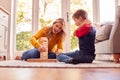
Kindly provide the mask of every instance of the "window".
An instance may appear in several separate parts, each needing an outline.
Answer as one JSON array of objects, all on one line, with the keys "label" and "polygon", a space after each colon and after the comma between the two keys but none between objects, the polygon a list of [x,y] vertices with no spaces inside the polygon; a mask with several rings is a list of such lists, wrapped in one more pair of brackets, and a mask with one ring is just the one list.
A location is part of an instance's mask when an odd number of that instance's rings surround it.
[{"label": "window", "polygon": [[16,15],[17,13],[17,18],[16,23],[17,21],[16,25],[17,23],[16,28],[16,50],[18,51],[22,51],[28,49],[32,48],[31,47],[31,44],[29,42],[30,36],[31,38],[32,24],[32,0],[17,0],[17,11]]},{"label": "window", "polygon": [[[15,44],[16,48],[17,51],[21,51],[26,50],[32,48],[31,44],[30,44],[29,40],[32,34],[31,33],[36,31],[43,26],[51,25],[49,24],[57,18],[60,17],[64,17],[65,20],[67,25],[66,27],[69,28],[68,30],[71,33],[66,36],[70,36],[66,38],[70,40],[71,40],[71,44],[69,41],[66,41],[67,44],[66,44],[68,48],[68,43],[70,47],[71,45],[71,49],[70,50],[74,50],[74,49],[78,48],[77,41],[77,40],[73,35],[73,31],[75,30],[75,26],[72,17],[71,17],[74,12],[78,9],[85,9],[88,13],[88,15],[89,19],[93,22],[93,14],[97,14],[98,13],[93,13],[93,4],[95,8],[96,6],[98,5],[92,1],[97,1],[100,5],[100,22],[107,21],[112,21],[114,20],[115,8],[115,1],[113,0],[79,0],[17,0],[17,16],[16,23],[17,23],[15,31],[16,33],[16,40]],[[35,24],[33,27],[33,25],[36,20],[36,22],[38,22],[37,27],[37,29]],[[99,13],[98,15],[94,15],[95,17],[99,19]],[[38,12],[38,15],[34,15],[33,13],[35,13]],[[67,22],[68,18],[65,16],[69,16],[69,22],[68,20]],[[34,8],[33,8],[33,5],[38,7]],[[34,2],[34,1],[38,2],[37,4],[35,3]],[[36,18],[33,17],[37,16],[38,20]],[[99,8],[96,8],[97,10],[95,11],[99,10]],[[67,49],[68,50],[69,52],[69,49]],[[109,5],[108,3],[109,1]],[[32,19],[34,18],[34,20]],[[31,21],[35,21],[33,22]],[[33,10],[34,9],[36,10]],[[33,30],[34,29],[36,30]]]},{"label": "window", "polygon": [[62,16],[61,13],[61,0],[39,0],[39,26],[40,28],[44,26],[49,26],[51,23],[52,22],[57,18],[61,17]]},{"label": "window", "polygon": [[[68,22],[65,20],[67,25],[68,24],[70,24],[70,28],[69,25],[66,27],[71,29],[69,30],[71,31],[69,35],[71,35],[67,38],[70,38],[71,42],[71,50],[72,50],[78,47],[77,44],[77,39],[72,35],[73,33],[74,28],[75,30],[75,26],[73,21],[71,17],[74,12],[78,9],[82,8],[86,10],[88,12],[89,16],[92,22],[92,13],[93,15],[92,10],[92,0],[70,0],[70,6],[68,6],[69,0],[43,0],[35,1],[40,3],[37,4],[32,1],[34,0],[17,0],[17,17],[16,34],[16,49],[17,51],[21,51],[26,50],[32,48],[31,44],[30,44],[29,40],[32,34],[30,33],[35,32],[39,29],[37,28],[42,28],[40,27],[45,26],[51,25],[49,24],[57,18],[60,17],[64,17],[64,19],[66,19],[65,17],[68,15],[70,15],[70,19],[69,17],[70,22]],[[34,15],[31,13],[36,13],[37,12],[39,12],[39,17],[38,21],[35,17],[38,15]],[[37,6],[39,5],[39,7],[35,7],[40,9],[31,8],[34,6],[32,5]],[[38,26],[39,27],[36,27],[37,25],[32,25],[35,24],[38,22]],[[35,19],[33,23],[32,21],[32,17]],[[70,47],[70,45],[69,41],[66,41],[69,45]],[[69,9],[68,10],[68,11],[65,10]],[[32,10],[33,9],[34,9],[36,10]],[[70,8],[70,13],[69,11]],[[33,12],[31,11],[35,11]],[[68,48],[67,50],[69,50]],[[37,10],[39,11],[36,11]],[[68,14],[69,13],[71,14]]]},{"label": "window", "polygon": [[115,15],[115,0],[99,0],[100,2],[100,22],[110,21],[114,21]]},{"label": "window", "polygon": [[92,21],[93,21],[93,16],[91,15],[93,15],[92,11],[93,13],[92,8],[92,0],[70,0],[70,25],[71,31],[70,29],[71,33],[71,37],[70,35],[71,41],[71,50],[73,50],[77,48],[78,48],[78,42],[77,38],[73,36],[73,33],[76,28],[76,26],[75,26],[72,18],[72,14],[77,10],[79,9],[83,9],[87,11],[89,19]]}]

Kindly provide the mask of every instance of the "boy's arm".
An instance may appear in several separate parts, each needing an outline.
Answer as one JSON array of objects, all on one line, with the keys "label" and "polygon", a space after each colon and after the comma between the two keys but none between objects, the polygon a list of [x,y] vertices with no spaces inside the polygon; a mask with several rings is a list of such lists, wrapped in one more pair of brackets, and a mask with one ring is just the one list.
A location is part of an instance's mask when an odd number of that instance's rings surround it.
[{"label": "boy's arm", "polygon": [[88,26],[82,27],[78,30],[75,32],[74,31],[74,35],[78,37],[79,38],[89,33],[90,31],[90,25],[86,25]]}]

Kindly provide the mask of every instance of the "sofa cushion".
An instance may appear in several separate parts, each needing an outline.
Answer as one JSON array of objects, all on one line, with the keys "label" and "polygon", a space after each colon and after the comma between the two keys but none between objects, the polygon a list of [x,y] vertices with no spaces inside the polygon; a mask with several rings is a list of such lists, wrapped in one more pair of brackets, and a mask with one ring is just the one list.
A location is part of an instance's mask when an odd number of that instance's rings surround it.
[{"label": "sofa cushion", "polygon": [[94,42],[99,42],[102,41],[110,39],[109,38],[110,33],[112,28],[112,25],[108,24],[104,25],[97,30],[96,33],[96,41]]}]

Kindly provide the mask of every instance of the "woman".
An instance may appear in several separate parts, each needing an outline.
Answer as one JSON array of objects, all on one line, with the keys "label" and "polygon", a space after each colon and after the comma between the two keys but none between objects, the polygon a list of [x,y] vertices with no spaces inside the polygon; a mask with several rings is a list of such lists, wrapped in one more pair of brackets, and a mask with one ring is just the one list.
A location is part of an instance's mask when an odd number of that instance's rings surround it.
[{"label": "woman", "polygon": [[52,26],[42,27],[35,35],[34,34],[30,40],[31,44],[35,47],[34,48],[26,51],[22,54],[22,57],[18,56],[17,55],[16,59],[20,59],[25,60],[32,58],[40,58],[40,53],[41,51],[45,51],[45,48],[42,44],[41,46],[40,39],[42,37],[47,37],[48,41],[48,58],[51,59],[55,59],[57,54],[61,53],[63,49],[63,43],[65,36],[65,22],[63,18],[59,18],[57,19],[53,22]]}]

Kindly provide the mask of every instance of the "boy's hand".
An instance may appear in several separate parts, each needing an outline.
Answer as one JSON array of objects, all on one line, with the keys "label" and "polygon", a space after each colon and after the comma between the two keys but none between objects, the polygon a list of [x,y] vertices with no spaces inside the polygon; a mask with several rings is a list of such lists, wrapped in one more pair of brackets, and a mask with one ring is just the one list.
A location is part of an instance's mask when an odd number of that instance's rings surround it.
[{"label": "boy's hand", "polygon": [[76,31],[80,29],[81,27],[82,26],[86,24],[91,24],[91,21],[89,19],[85,19],[79,27],[74,31],[73,35],[76,36]]},{"label": "boy's hand", "polygon": [[76,36],[76,31],[74,31],[73,35]]},{"label": "boy's hand", "polygon": [[91,24],[91,21],[88,19],[87,19],[83,22],[83,26],[85,24]]},{"label": "boy's hand", "polygon": [[85,19],[79,27],[79,28],[84,25],[87,24],[91,24],[91,21],[89,19]]}]

